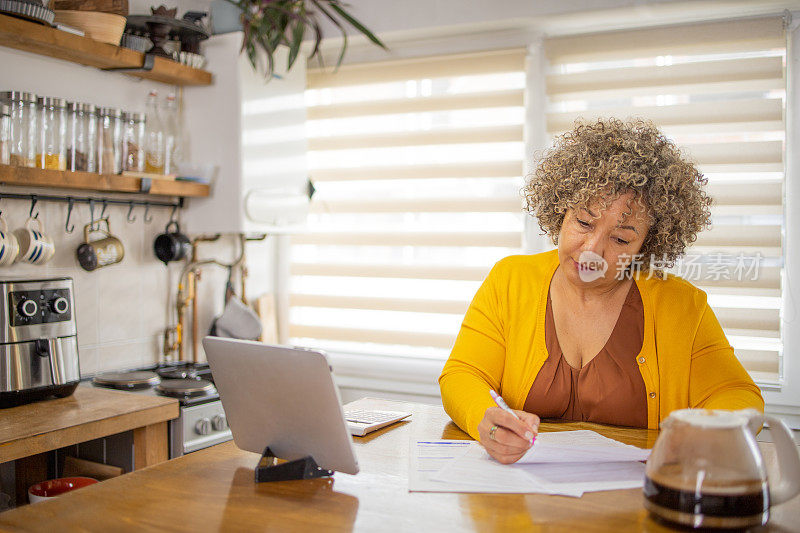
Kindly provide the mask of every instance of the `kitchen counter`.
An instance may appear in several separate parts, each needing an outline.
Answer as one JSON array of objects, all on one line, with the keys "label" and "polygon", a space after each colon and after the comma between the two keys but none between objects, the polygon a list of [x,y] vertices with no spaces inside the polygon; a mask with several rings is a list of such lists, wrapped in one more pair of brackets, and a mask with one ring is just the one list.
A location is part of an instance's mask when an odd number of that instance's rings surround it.
[{"label": "kitchen counter", "polygon": [[134,466],[138,469],[168,460],[168,446],[167,421],[179,417],[179,402],[175,399],[157,396],[143,395],[95,387],[88,384],[81,384],[72,396],[36,402],[0,411],[0,463],[17,460],[17,491],[33,483],[46,479],[46,452],[95,439],[128,431],[133,431],[134,451]]},{"label": "kitchen counter", "polygon": [[73,395],[67,397],[41,401],[2,410],[0,420],[0,463],[21,458],[125,431],[141,429],[160,424],[179,416],[179,404],[176,399],[154,396],[132,394],[122,391],[99,388],[85,384],[78,387]]},{"label": "kitchen counter", "polygon": [[[581,499],[537,494],[486,494],[412,493],[407,491],[409,442],[413,439],[469,438],[452,423],[440,407],[375,400],[361,400],[353,407],[398,408],[412,410],[412,419],[353,440],[361,470],[356,476],[337,473],[331,478],[255,484],[253,469],[260,456],[239,449],[231,441],[46,501],[0,514],[0,530],[23,531],[73,530],[100,531],[217,531],[221,530],[328,531],[492,531],[525,530],[615,532],[639,531],[664,532],[673,531],[652,520],[642,506],[641,489],[586,493]],[[542,423],[541,430],[592,429],[613,438],[642,447],[652,446],[657,431],[612,427],[583,423]],[[800,497],[774,508],[768,531],[792,531],[800,521]],[[771,443],[760,443],[768,454]]]}]

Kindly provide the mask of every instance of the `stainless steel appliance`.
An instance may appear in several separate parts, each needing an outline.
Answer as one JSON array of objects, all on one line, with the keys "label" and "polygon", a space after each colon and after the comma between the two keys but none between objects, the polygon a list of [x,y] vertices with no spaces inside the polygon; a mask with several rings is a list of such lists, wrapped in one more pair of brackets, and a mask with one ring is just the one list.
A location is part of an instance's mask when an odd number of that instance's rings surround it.
[{"label": "stainless steel appliance", "polygon": [[169,422],[169,457],[173,458],[230,440],[232,436],[219,396],[213,384],[213,377],[207,364],[180,363],[128,372],[116,372],[100,374],[93,379],[95,386],[114,388],[142,394],[169,396],[177,398],[180,404],[180,417]]},{"label": "stainless steel appliance", "polygon": [[64,397],[73,393],[80,380],[80,373],[72,278],[63,277],[46,279],[0,279],[0,407],[7,407],[23,404],[53,396]]}]

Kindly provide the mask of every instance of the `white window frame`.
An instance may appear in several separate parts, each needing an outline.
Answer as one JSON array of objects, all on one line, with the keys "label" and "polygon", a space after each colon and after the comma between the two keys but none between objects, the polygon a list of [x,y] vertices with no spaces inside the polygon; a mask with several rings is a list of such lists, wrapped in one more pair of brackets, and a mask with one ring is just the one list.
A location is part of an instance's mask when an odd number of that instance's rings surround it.
[{"label": "white window frame", "polygon": [[786,105],[785,126],[786,130],[785,158],[784,212],[785,216],[783,250],[784,265],[782,284],[782,306],[781,319],[783,351],[783,381],[780,386],[763,389],[767,412],[781,417],[795,428],[800,428],[800,78],[800,12],[794,12],[787,28]]}]

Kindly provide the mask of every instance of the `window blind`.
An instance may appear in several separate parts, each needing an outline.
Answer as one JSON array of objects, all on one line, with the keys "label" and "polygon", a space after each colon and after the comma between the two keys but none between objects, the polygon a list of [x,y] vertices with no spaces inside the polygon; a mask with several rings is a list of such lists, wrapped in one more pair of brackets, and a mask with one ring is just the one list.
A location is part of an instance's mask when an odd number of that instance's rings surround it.
[{"label": "window blind", "polygon": [[569,129],[576,118],[639,117],[652,120],[696,162],[709,181],[708,192],[713,198],[712,227],[699,235],[697,241],[688,249],[686,258],[671,270],[708,292],[710,302],[741,362],[759,383],[778,383],[781,378],[781,352],[780,327],[784,165],[785,39],[782,18],[764,18],[565,37],[547,39],[545,47],[549,64],[546,82],[548,99],[547,130],[552,136]]},{"label": "window blind", "polygon": [[289,339],[294,344],[351,352],[387,355],[447,358],[469,302],[492,265],[502,257],[521,252],[524,226],[520,190],[522,186],[525,71],[525,49],[517,49],[341,66],[335,73],[309,69],[307,75],[307,132],[310,174],[317,191],[312,202],[308,233],[291,237]]}]

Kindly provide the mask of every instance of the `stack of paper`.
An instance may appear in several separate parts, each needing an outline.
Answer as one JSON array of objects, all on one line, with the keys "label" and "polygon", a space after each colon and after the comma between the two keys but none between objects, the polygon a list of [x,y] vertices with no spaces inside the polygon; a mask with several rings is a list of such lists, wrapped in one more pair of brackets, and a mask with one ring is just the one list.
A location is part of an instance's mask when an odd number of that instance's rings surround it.
[{"label": "stack of paper", "polygon": [[536,493],[555,494],[579,497],[585,492],[639,487],[643,485],[644,467],[649,451],[615,441],[588,430],[540,433],[534,445],[518,462],[512,465],[503,465],[491,458],[479,443],[471,441],[412,441],[409,487],[410,491]]},{"label": "stack of paper", "polygon": [[611,439],[589,430],[541,433],[537,438],[535,443],[517,463],[595,463],[629,461],[645,461],[649,456],[650,450],[646,450]]},{"label": "stack of paper", "polygon": [[474,479],[463,482],[456,480],[439,481],[433,477],[446,467],[453,464],[467,452],[476,446],[482,449],[476,442],[464,440],[437,440],[435,441],[413,441],[410,455],[409,486],[409,491],[432,492],[486,492],[509,493],[529,492],[530,481],[522,472],[506,471],[502,478],[496,476],[499,481],[485,480],[481,484],[476,484]]}]

